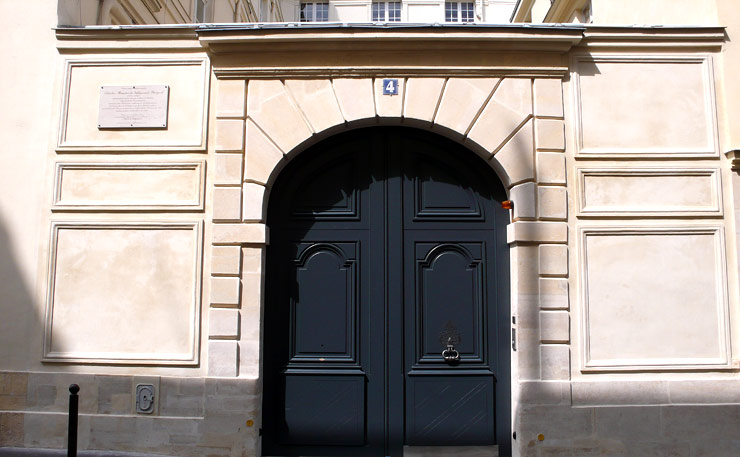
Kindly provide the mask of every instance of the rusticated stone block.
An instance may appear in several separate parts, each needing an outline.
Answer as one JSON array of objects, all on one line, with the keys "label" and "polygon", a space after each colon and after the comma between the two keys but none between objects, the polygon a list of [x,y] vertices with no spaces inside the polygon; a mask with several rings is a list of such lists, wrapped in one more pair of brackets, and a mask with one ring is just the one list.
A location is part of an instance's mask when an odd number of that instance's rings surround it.
[{"label": "rusticated stone block", "polygon": [[244,180],[266,184],[277,165],[283,158],[283,152],[272,142],[267,137],[256,125],[253,121],[248,120],[246,129],[247,143],[245,155],[244,172]]},{"label": "rusticated stone block", "polygon": [[216,151],[227,152],[241,152],[244,148],[244,138],[245,132],[244,125],[244,121],[231,119],[221,119],[216,121]]},{"label": "rusticated stone block", "polygon": [[568,312],[562,311],[545,311],[540,313],[540,338],[543,343],[568,343],[570,339],[570,320]]},{"label": "rusticated stone block", "polygon": [[535,79],[534,86],[535,92],[534,96],[535,114],[537,116],[563,117],[563,106],[562,87],[561,80],[557,79],[543,79]]},{"label": "rusticated stone block", "polygon": [[214,377],[234,377],[238,375],[238,343],[235,341],[209,341],[208,346],[208,375]]},{"label": "rusticated stone block", "polygon": [[499,171],[501,176],[505,176],[505,185],[509,187],[528,180],[534,180],[534,153],[533,140],[532,121],[530,120],[499,150],[495,154],[491,160],[492,166]]},{"label": "rusticated stone block", "polygon": [[250,80],[248,86],[247,101],[247,114],[283,152],[287,153],[305,140],[311,137],[312,133],[307,124],[302,114],[291,99],[282,83],[277,80]]},{"label": "rusticated stone block", "polygon": [[570,379],[570,347],[566,345],[543,345],[540,349],[541,379],[546,380],[566,380]]},{"label": "rusticated stone block", "polygon": [[528,218],[532,219],[536,217],[536,184],[532,182],[529,182],[512,187],[510,191],[510,198],[513,203],[513,219]]},{"label": "rusticated stone block", "polygon": [[537,137],[537,150],[546,150],[565,151],[565,134],[564,123],[562,120],[552,119],[537,119],[536,125]]},{"label": "rusticated stone block", "polygon": [[563,243],[567,242],[568,227],[566,223],[562,222],[541,222],[519,221],[507,225],[507,239],[509,243],[524,242],[557,243]]},{"label": "rusticated stone block", "polygon": [[212,249],[212,255],[211,270],[213,274],[238,275],[240,271],[242,253],[240,246],[214,246]]},{"label": "rusticated stone block", "polygon": [[569,309],[569,298],[568,294],[569,290],[568,280],[563,278],[539,278],[539,306],[543,309]]},{"label": "rusticated stone block", "polygon": [[468,137],[490,152],[498,150],[502,143],[521,126],[526,119],[530,117],[532,113],[531,80],[527,78],[506,78],[498,86],[494,94],[470,130]]},{"label": "rusticated stone block", "polygon": [[217,117],[234,117],[243,118],[245,115],[246,99],[246,81],[242,80],[228,80],[222,79],[217,81],[216,98],[216,109]]},{"label": "rusticated stone block", "polygon": [[285,86],[290,92],[315,132],[320,132],[336,125],[342,124],[344,121],[330,81],[323,79],[312,80],[308,79],[302,80],[285,80]]},{"label": "rusticated stone block", "polygon": [[499,80],[495,78],[449,78],[434,122],[450,129],[460,135],[465,135],[486,100]]},{"label": "rusticated stone block", "polygon": [[213,229],[213,238],[212,240],[214,244],[242,244],[246,243],[259,244],[264,244],[267,239],[267,228],[265,224],[257,223],[244,223],[240,224],[214,224]]},{"label": "rusticated stone block", "polygon": [[239,336],[240,316],[239,311],[235,309],[211,309],[209,313],[209,337],[213,339],[235,339]]},{"label": "rusticated stone block", "polygon": [[566,159],[564,154],[551,152],[539,152],[537,155],[537,179],[540,184],[566,184]]},{"label": "rusticated stone block", "polygon": [[242,260],[243,268],[244,272],[260,273],[262,270],[262,259],[263,249],[259,248],[249,247],[245,247],[242,254],[243,256]]},{"label": "rusticated stone block", "polygon": [[219,153],[215,155],[215,169],[214,180],[215,184],[237,185],[242,183],[242,162],[243,154],[239,153]]},{"label": "rusticated stone block", "polygon": [[404,78],[397,78],[398,84],[398,88],[397,89],[398,95],[383,95],[383,84],[384,78],[376,78],[374,81],[374,94],[376,106],[376,111],[378,116],[383,117],[400,118],[402,113],[405,86]]},{"label": "rusticated stone block", "polygon": [[404,117],[430,122],[432,121],[440,99],[442,89],[445,81],[444,78],[409,78],[406,87],[406,105],[404,108]]},{"label": "rusticated stone block", "polygon": [[213,277],[211,280],[211,299],[210,301],[212,305],[233,306],[238,306],[240,302],[240,289],[241,285],[239,277]]},{"label": "rusticated stone block", "polygon": [[540,245],[539,250],[539,272],[541,275],[556,276],[568,276],[568,247],[564,245]]},{"label": "rusticated stone block", "polygon": [[242,195],[242,191],[241,187],[215,187],[213,194],[213,220],[236,221],[241,220]]},{"label": "rusticated stone block", "polygon": [[244,221],[259,221],[263,220],[263,212],[265,191],[265,187],[259,184],[251,183],[245,183],[243,187],[243,207],[242,216]]},{"label": "rusticated stone block", "polygon": [[361,119],[374,118],[376,114],[374,106],[372,80],[368,79],[338,78],[333,80],[333,87],[344,118],[347,122]]},{"label": "rusticated stone block", "polygon": [[538,189],[538,202],[539,218],[545,220],[566,220],[568,208],[567,205],[567,192],[565,187],[550,187],[540,186]]}]

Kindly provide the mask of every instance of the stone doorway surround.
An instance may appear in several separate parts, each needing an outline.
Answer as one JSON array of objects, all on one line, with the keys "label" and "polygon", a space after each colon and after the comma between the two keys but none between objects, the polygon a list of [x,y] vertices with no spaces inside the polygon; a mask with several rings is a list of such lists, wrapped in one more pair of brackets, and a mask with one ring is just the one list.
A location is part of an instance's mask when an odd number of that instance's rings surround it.
[{"label": "stone doorway surround", "polygon": [[[378,42],[370,44],[361,37],[351,38],[342,30],[327,34],[269,32],[259,37],[230,31],[205,32],[200,39],[211,52],[215,80],[215,136],[212,140],[216,170],[213,185],[213,266],[223,263],[238,266],[241,245],[244,262],[228,276],[216,269],[211,279],[210,338],[208,345],[209,376],[258,376],[259,366],[264,247],[269,238],[264,224],[270,187],[285,164],[311,144],[341,131],[372,125],[394,125],[425,129],[452,138],[485,159],[500,177],[514,206],[508,231],[512,266],[512,321],[517,347],[513,354],[512,383],[516,392],[518,380],[568,381],[570,377],[567,201],[564,111],[562,81],[567,69],[563,64],[563,54],[578,38],[579,28],[545,29],[535,31],[506,29],[483,50],[476,43],[476,34],[462,33],[414,40],[413,29],[401,31],[393,38],[402,39],[408,34],[419,65],[399,66],[401,60],[392,43]],[[440,53],[471,51],[459,67],[450,67]],[[300,66],[301,54],[321,53],[324,67]],[[383,78],[398,78],[399,96],[382,95]],[[241,328],[240,336],[226,339],[220,329]],[[280,60],[297,64],[297,68],[277,68],[270,66]],[[265,53],[273,47],[284,50],[283,56]],[[358,66],[346,63],[348,54],[357,59]],[[493,56],[502,52],[508,56],[505,62]],[[319,51],[347,45],[350,49]],[[390,47],[390,58],[384,57],[384,48]],[[550,52],[534,55],[545,48]]]}]

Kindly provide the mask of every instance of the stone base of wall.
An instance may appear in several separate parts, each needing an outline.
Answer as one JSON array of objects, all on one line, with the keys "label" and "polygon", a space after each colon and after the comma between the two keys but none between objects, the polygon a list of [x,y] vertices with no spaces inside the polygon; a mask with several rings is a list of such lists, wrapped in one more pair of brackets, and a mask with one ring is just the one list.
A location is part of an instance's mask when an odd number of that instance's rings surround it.
[{"label": "stone base of wall", "polygon": [[579,456],[619,456],[736,457],[740,455],[740,405],[731,398],[738,387],[738,380],[676,381],[589,382],[580,383],[558,382],[541,382],[521,383],[520,405],[515,414],[517,438],[513,443],[522,457]]},{"label": "stone base of wall", "polygon": [[[69,397],[68,386],[73,383],[80,385],[78,449],[87,450],[152,453],[182,456],[259,456],[259,414],[261,391],[257,380],[240,378],[183,378],[167,377],[88,375],[63,373],[7,373],[0,373],[0,446],[9,447],[65,449],[66,445]],[[137,384],[149,384],[155,387],[155,408],[151,414],[136,413],[135,393]]]},{"label": "stone base of wall", "polygon": [[[61,449],[24,448],[18,447],[0,447],[0,457],[63,457],[67,456],[67,449]],[[161,454],[151,454],[130,452],[85,450],[77,452],[79,457],[161,457]]]},{"label": "stone base of wall", "polygon": [[[260,455],[259,442],[261,390],[258,380],[242,378],[202,378],[3,372],[0,376],[0,457],[57,455],[66,445],[69,384],[80,385],[78,446],[81,455],[108,457],[140,457],[144,454],[161,454],[186,457],[220,456],[241,457]],[[514,418],[517,436],[513,443],[515,455],[528,457],[565,456],[621,456],[738,457],[740,449],[740,380],[728,379],[703,381],[559,382],[523,382],[518,385]],[[155,407],[151,414],[136,414],[135,393],[137,384],[152,384],[155,389]],[[35,448],[30,454],[19,448]]]}]

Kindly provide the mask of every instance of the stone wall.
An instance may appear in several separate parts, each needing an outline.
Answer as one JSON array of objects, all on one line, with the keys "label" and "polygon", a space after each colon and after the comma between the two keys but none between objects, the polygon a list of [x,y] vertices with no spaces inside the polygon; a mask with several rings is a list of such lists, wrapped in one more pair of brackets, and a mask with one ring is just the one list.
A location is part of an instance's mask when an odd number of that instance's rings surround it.
[{"label": "stone wall", "polygon": [[[47,157],[49,201],[42,218],[46,246],[40,251],[39,317],[43,346],[27,370],[4,371],[0,385],[0,445],[63,448],[67,389],[72,382],[81,385],[80,447],[194,455],[259,455],[261,343],[265,247],[270,240],[265,218],[271,187],[283,166],[312,144],[342,131],[381,124],[425,129],[461,143],[495,169],[514,204],[508,232],[511,254],[513,428],[517,455],[736,455],[740,444],[734,432],[740,424],[737,353],[737,265],[731,168],[720,148],[714,66],[722,35],[716,30],[515,29],[416,36],[417,31],[298,32],[198,31],[194,28],[175,32],[87,31],[59,31],[58,136]],[[170,91],[167,129],[101,129],[96,126],[100,86],[167,85]],[[156,401],[152,414],[135,413],[136,385],[153,384]],[[382,78],[398,78],[399,96],[382,96]],[[387,40],[369,40],[361,34],[388,33]],[[404,39],[410,48],[399,50],[391,43]],[[491,49],[475,53],[484,37]]]}]

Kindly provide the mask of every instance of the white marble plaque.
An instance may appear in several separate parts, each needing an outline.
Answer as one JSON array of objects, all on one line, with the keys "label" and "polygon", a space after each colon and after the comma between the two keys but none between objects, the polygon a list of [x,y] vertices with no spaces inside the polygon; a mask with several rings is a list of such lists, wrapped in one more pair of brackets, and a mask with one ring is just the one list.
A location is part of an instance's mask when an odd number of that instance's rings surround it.
[{"label": "white marble plaque", "polygon": [[102,129],[109,128],[167,128],[167,120],[169,93],[169,85],[147,85],[145,86],[101,86],[100,91],[98,121],[98,128]]}]

